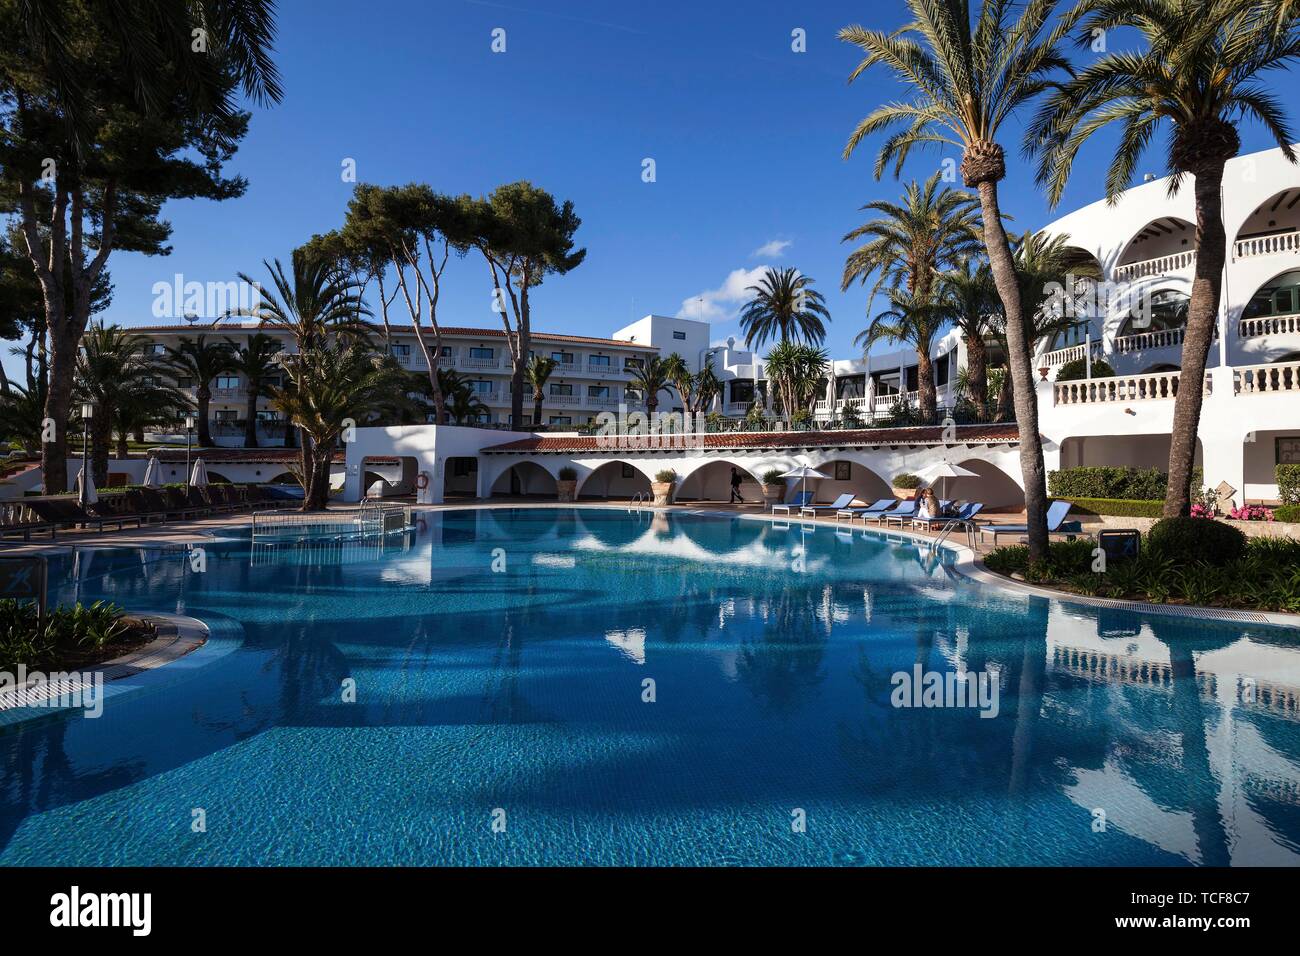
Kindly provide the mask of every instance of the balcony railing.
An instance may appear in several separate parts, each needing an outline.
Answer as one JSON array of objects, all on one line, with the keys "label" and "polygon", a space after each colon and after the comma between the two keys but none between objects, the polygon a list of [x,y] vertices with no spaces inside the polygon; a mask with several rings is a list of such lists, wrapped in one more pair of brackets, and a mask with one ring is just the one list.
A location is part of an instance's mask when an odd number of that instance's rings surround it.
[{"label": "balcony railing", "polygon": [[1122,354],[1166,347],[1181,346],[1185,336],[1185,327],[1180,326],[1175,328],[1163,330],[1155,330],[1118,337],[1113,342],[1114,352]]},{"label": "balcony railing", "polygon": [[586,373],[596,375],[617,375],[628,374],[628,369],[619,367],[613,364],[603,365],[588,363],[586,367]]},{"label": "balcony railing", "polygon": [[577,362],[557,362],[554,369],[553,374],[572,374],[581,372],[583,367],[581,363]]},{"label": "balcony railing", "polygon": [[1196,258],[1196,250],[1185,250],[1173,254],[1118,266],[1113,271],[1115,281],[1130,281],[1136,279],[1169,274],[1192,267]]},{"label": "balcony railing", "polygon": [[[1054,401],[1056,405],[1068,405],[1170,400],[1176,398],[1182,372],[1175,371],[1069,381],[1054,384]],[[1208,374],[1205,380],[1205,394],[1211,393],[1211,380]]]},{"label": "balcony railing", "polygon": [[1300,229],[1273,235],[1238,240],[1234,243],[1233,252],[1234,259],[1239,259],[1290,253],[1300,255]]},{"label": "balcony railing", "polygon": [[1300,314],[1283,315],[1253,318],[1240,320],[1238,328],[1240,338],[1250,338],[1271,335],[1279,335],[1293,333],[1300,333]]},{"label": "balcony railing", "polygon": [[1257,394],[1300,391],[1300,362],[1291,362],[1239,367],[1233,369],[1234,394]]},{"label": "balcony railing", "polygon": [[579,396],[573,395],[551,394],[546,397],[546,404],[559,407],[569,407],[579,405]]},{"label": "balcony railing", "polygon": [[620,403],[620,399],[612,396],[601,397],[593,396],[588,396],[586,401],[589,406],[601,408],[617,408]]},{"label": "balcony railing", "polygon": [[[1087,350],[1087,344],[1079,344],[1047,352],[1042,357],[1043,364],[1048,367],[1054,367],[1085,358]],[[1092,353],[1095,360],[1098,356],[1098,350],[1095,345]]]},{"label": "balcony railing", "polygon": [[500,361],[496,358],[479,358],[462,356],[459,363],[462,368],[481,370],[490,369],[496,369],[500,367]]}]

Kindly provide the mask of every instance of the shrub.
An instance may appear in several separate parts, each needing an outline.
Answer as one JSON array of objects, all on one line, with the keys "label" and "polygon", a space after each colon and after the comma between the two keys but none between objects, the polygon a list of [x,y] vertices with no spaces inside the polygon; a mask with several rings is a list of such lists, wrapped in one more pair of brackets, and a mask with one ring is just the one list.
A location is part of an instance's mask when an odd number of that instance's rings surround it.
[{"label": "shrub", "polygon": [[[1051,497],[1071,499],[1084,498],[1164,501],[1167,489],[1167,475],[1155,468],[1145,469],[1116,466],[1088,466],[1049,472],[1049,493]],[[1193,489],[1200,489],[1203,483],[1201,469],[1193,469],[1192,483]]]},{"label": "shrub", "polygon": [[1275,520],[1285,522],[1300,522],[1300,505],[1284,505],[1273,510]]},{"label": "shrub", "polygon": [[904,490],[911,490],[919,488],[922,484],[922,480],[919,476],[909,473],[900,473],[892,478],[892,487]]},{"label": "shrub", "polygon": [[1279,490],[1279,497],[1284,505],[1300,505],[1300,464],[1277,464],[1275,471],[1275,475]]},{"label": "shrub", "polygon": [[1232,509],[1227,516],[1233,520],[1250,521],[1275,521],[1274,513],[1270,508],[1254,505],[1249,505]]},{"label": "shrub", "polygon": [[783,478],[783,474],[780,469],[774,469],[766,470],[762,475],[762,483],[770,485],[782,483]]},{"label": "shrub", "polygon": [[577,478],[577,474],[576,469],[570,466],[564,466],[559,469],[558,475],[560,481],[575,481]]},{"label": "shrub", "polygon": [[658,471],[655,475],[655,481],[659,483],[674,483],[677,478],[677,473],[672,469],[665,469]]},{"label": "shrub", "polygon": [[1187,517],[1163,518],[1153,525],[1147,537],[1147,545],[1158,554],[1174,561],[1180,566],[1200,561],[1220,565],[1241,559],[1246,551],[1246,536],[1242,531],[1223,522]]},{"label": "shrub", "polygon": [[[1085,359],[1077,359],[1061,365],[1056,377],[1057,382],[1081,380],[1085,379],[1087,375],[1087,364]],[[1105,378],[1114,376],[1115,372],[1112,366],[1103,359],[1094,359],[1092,363],[1092,378]]]},{"label": "shrub", "polygon": [[57,662],[61,655],[83,653],[88,649],[100,650],[113,644],[125,636],[131,629],[120,607],[100,600],[89,606],[79,604],[54,608],[49,611],[43,626],[38,622],[36,605],[32,603],[5,599],[0,601],[0,669],[11,669],[21,662],[30,667]]},{"label": "shrub", "polygon": [[1160,518],[1163,511],[1163,500],[1146,500],[1073,497],[1069,499],[1072,503],[1071,513],[1090,515],[1103,515],[1123,517],[1137,517]]}]

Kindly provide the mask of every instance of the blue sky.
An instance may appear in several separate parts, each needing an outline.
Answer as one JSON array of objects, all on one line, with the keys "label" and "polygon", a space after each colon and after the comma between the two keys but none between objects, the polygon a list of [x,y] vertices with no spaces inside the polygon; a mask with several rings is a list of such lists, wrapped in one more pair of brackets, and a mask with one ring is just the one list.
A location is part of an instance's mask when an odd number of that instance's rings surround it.
[{"label": "blue sky", "polygon": [[[255,113],[249,135],[230,167],[251,181],[245,197],[223,203],[176,201],[165,209],[175,228],[172,256],[158,258],[116,253],[110,261],[116,297],[106,319],[125,325],[150,324],[154,283],[180,273],[189,281],[229,281],[239,270],[262,276],[262,258],[283,257],[313,234],[339,226],[351,188],[340,176],[344,159],[355,159],[358,179],[383,184],[423,181],[442,191],[483,193],[504,182],[525,178],[574,203],[584,223],[577,236],[589,253],[582,267],[536,290],[534,328],[602,336],[648,312],[676,314],[703,306],[718,340],[736,332],[737,290],[762,265],[793,265],[816,280],[833,315],[828,344],[835,356],[849,356],[868,313],[865,290],[838,291],[846,248],[839,238],[859,222],[863,202],[900,193],[900,182],[872,178],[873,141],[846,162],[840,152],[856,121],[882,101],[908,92],[881,69],[847,85],[859,51],[834,39],[838,28],[854,22],[888,30],[904,22],[901,2],[817,3],[815,12],[772,0],[711,4],[668,1],[635,7],[576,0],[376,2],[282,0],[277,58],[287,92],[282,105]],[[486,266],[476,257],[451,265],[440,319],[446,325],[495,326]],[[1003,138],[1012,159],[1002,202],[1018,228],[1038,227],[1052,218],[1021,160],[1016,129]],[[1099,198],[1111,138],[1099,136],[1077,168],[1061,207],[1063,212]],[[903,175],[924,180],[943,158],[934,152],[914,156]],[[1267,146],[1259,128],[1243,128],[1243,150]],[[791,52],[791,30],[806,30],[807,53]],[[505,29],[506,53],[492,53],[492,30]],[[643,159],[655,159],[657,182],[641,181]],[[1163,154],[1153,151],[1142,170],[1162,174]]]}]

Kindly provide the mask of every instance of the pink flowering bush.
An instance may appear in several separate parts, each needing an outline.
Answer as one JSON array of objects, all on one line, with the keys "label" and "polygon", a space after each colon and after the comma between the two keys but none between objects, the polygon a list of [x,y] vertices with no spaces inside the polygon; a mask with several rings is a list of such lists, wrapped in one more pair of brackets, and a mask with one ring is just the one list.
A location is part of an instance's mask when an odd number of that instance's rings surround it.
[{"label": "pink flowering bush", "polygon": [[1239,508],[1235,508],[1229,513],[1229,517],[1235,520],[1252,521],[1274,521],[1274,515],[1271,509],[1261,506],[1246,506]]},{"label": "pink flowering bush", "polygon": [[1190,516],[1197,518],[1214,518],[1216,513],[1214,507],[1199,503],[1191,505]]}]

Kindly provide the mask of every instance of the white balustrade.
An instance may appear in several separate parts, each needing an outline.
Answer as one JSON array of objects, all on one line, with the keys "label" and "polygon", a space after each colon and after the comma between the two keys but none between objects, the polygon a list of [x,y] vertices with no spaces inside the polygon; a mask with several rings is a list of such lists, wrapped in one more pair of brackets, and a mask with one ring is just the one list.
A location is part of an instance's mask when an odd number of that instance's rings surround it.
[{"label": "white balustrade", "polygon": [[1287,232],[1271,235],[1238,240],[1234,244],[1233,251],[1234,259],[1239,259],[1290,253],[1300,255],[1300,231],[1292,230]]},{"label": "white balustrade", "polygon": [[1257,394],[1300,391],[1300,362],[1291,362],[1239,367],[1233,369],[1234,394]]},{"label": "white balustrade", "polygon": [[1113,276],[1116,281],[1129,281],[1141,278],[1166,275],[1189,268],[1195,263],[1196,250],[1185,250],[1173,254],[1118,266],[1114,270]]},{"label": "white balustrade", "polygon": [[1250,338],[1271,335],[1278,335],[1296,333],[1300,333],[1300,314],[1291,314],[1245,319],[1240,320],[1238,328],[1240,338]]},{"label": "white balustrade", "polygon": [[[1066,405],[1172,400],[1176,397],[1182,373],[1177,371],[1117,376],[1054,383],[1054,401],[1057,406]],[[1205,381],[1205,390],[1208,395],[1211,390],[1211,380],[1208,374]]]}]

